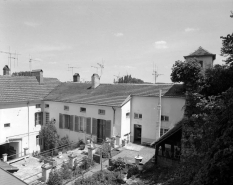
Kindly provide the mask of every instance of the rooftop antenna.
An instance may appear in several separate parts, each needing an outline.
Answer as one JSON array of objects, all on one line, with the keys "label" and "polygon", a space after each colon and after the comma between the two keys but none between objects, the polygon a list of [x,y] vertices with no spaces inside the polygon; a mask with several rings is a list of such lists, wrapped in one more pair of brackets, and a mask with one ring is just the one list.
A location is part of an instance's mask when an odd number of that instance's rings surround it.
[{"label": "rooftop antenna", "polygon": [[96,68],[97,72],[98,75],[98,67],[94,66],[92,66],[90,67]]},{"label": "rooftop antenna", "polygon": [[120,72],[118,75],[114,75],[117,79],[117,84],[119,82],[120,74]]},{"label": "rooftop antenna", "polygon": [[156,84],[157,77],[161,75],[162,75],[164,74],[159,74],[158,71],[158,69],[154,63],[153,64],[153,71],[152,75],[154,75],[155,83]]},{"label": "rooftop antenna", "polygon": [[8,64],[10,67],[10,71],[11,69],[11,59],[14,59],[14,64],[16,59],[17,59],[17,64],[18,62],[18,55],[21,55],[15,52],[15,53],[10,52],[10,46],[9,48],[9,52],[1,51],[0,52],[1,53],[8,54]]},{"label": "rooftop antenna", "polygon": [[72,77],[73,75],[73,69],[76,68],[80,68],[78,67],[69,66],[69,63],[68,66],[68,72],[70,68],[72,71]]},{"label": "rooftop antenna", "polygon": [[41,62],[39,60],[33,59],[29,54],[29,67],[31,72],[32,70],[32,62]]},{"label": "rooftop antenna", "polygon": [[102,60],[102,64],[98,63],[96,64],[100,66],[101,72],[100,78],[101,78],[104,66],[103,59]]}]

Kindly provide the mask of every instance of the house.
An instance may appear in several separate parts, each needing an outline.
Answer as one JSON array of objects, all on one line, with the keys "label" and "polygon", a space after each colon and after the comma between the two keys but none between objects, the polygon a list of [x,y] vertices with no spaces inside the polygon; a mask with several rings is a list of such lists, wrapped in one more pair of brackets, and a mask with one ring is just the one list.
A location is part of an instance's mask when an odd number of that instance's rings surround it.
[{"label": "house", "polygon": [[190,54],[186,56],[183,57],[186,59],[186,60],[191,58],[195,58],[200,62],[201,66],[204,70],[204,71],[209,68],[212,68],[213,67],[213,63],[216,58],[216,54],[213,54],[204,49],[200,46],[197,50]]},{"label": "house", "polygon": [[40,130],[43,116],[41,113],[41,109],[42,99],[56,87],[60,83],[57,79],[53,78],[43,78],[43,70],[35,70],[30,72],[31,76],[10,76],[9,73],[10,68],[6,65],[3,69],[3,76],[0,76],[0,156],[7,153],[8,160],[12,160],[20,157],[24,155],[24,149],[29,147],[29,153],[40,151],[39,138],[38,134]]},{"label": "house", "polygon": [[[68,136],[70,140],[76,142],[81,139],[84,141],[91,137],[94,142],[101,142],[107,138],[117,137],[116,138],[118,146],[122,141],[127,140],[132,142],[147,143],[152,141],[174,126],[172,125],[183,118],[183,108],[185,101],[182,89],[182,85],[166,84],[100,84],[100,79],[97,74],[93,74],[91,78],[91,83],[80,83],[80,74],[75,74],[73,82],[62,83],[49,93],[43,100],[42,112],[49,115],[53,120],[57,120],[55,124],[60,137]],[[162,97],[160,101],[160,89]],[[158,112],[158,103],[160,102],[159,108]]]}]

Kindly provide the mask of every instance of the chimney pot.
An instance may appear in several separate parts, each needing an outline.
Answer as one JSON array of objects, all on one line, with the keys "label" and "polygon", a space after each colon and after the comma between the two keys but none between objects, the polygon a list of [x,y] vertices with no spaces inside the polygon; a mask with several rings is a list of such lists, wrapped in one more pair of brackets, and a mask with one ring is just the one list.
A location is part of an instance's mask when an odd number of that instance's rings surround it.
[{"label": "chimney pot", "polygon": [[95,88],[99,86],[100,84],[100,78],[98,74],[93,74],[91,78],[92,86],[92,88]]},{"label": "chimney pot", "polygon": [[79,73],[75,73],[73,76],[73,82],[80,82],[80,77]]},{"label": "chimney pot", "polygon": [[10,67],[9,69],[8,65],[5,65],[3,69],[3,75],[9,75],[10,73]]}]

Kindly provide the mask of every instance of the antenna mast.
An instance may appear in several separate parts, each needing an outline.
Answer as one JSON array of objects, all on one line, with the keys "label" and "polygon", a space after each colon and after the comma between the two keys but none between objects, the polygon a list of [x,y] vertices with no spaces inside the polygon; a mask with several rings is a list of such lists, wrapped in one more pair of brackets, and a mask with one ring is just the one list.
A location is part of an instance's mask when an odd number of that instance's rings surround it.
[{"label": "antenna mast", "polygon": [[17,67],[18,65],[18,55],[21,55],[17,53],[16,54],[16,50],[15,53],[10,52],[10,48],[9,47],[9,52],[1,51],[0,52],[1,53],[8,54],[8,64],[10,67],[10,75],[11,73],[11,59],[14,59],[14,68],[15,66],[15,60],[17,60]]},{"label": "antenna mast", "polygon": [[102,59],[102,64],[98,63],[96,64],[100,66],[101,72],[100,78],[101,78],[104,66],[103,60]]},{"label": "antenna mast", "polygon": [[32,61],[37,62],[41,62],[39,60],[33,59],[29,54],[29,68],[31,72],[32,70]]},{"label": "antenna mast", "polygon": [[96,68],[97,72],[98,75],[98,67],[94,66],[90,66],[93,68]]},{"label": "antenna mast", "polygon": [[116,83],[120,82],[119,81],[120,75],[120,73],[117,75],[113,75],[117,78],[117,82]]},{"label": "antenna mast", "polygon": [[155,83],[156,84],[157,77],[161,75],[162,75],[164,74],[159,74],[158,71],[158,67],[157,69],[156,65],[153,64],[153,71],[152,75],[154,75]]},{"label": "antenna mast", "polygon": [[69,63],[68,66],[68,72],[70,68],[72,71],[72,77],[73,75],[73,70],[74,68],[78,68],[80,67],[75,67],[69,66]]}]

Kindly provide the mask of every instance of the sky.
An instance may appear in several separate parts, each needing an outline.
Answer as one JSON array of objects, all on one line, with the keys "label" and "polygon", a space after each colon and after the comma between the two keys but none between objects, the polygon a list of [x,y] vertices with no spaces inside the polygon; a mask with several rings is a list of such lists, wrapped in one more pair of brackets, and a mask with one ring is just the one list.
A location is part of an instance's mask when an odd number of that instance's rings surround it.
[{"label": "sky", "polygon": [[[72,80],[72,68],[74,73],[79,73],[82,81],[90,81],[93,73],[98,73],[101,77],[101,83],[113,83],[115,76],[123,76],[129,74],[133,77],[141,79],[146,82],[154,82],[153,69],[155,64],[160,75],[156,82],[162,82],[171,83],[170,77],[172,65],[178,60],[184,60],[183,56],[185,56],[195,51],[200,46],[212,53],[216,54],[216,59],[214,64],[223,64],[224,57],[220,56],[220,51],[222,44],[221,36],[225,36],[233,31],[233,19],[230,17],[230,13],[233,9],[233,0],[197,0],[193,1],[189,0],[145,0],[0,0],[0,51],[7,52],[14,52],[18,53],[18,63],[13,57],[11,60],[11,71],[30,71],[29,58],[33,59],[31,63],[31,69],[42,69],[45,77],[52,77],[57,78],[61,81],[68,81]],[[8,54],[0,52],[0,67],[2,68],[9,63]],[[96,69],[98,63],[103,65],[102,74],[100,68]]]}]

